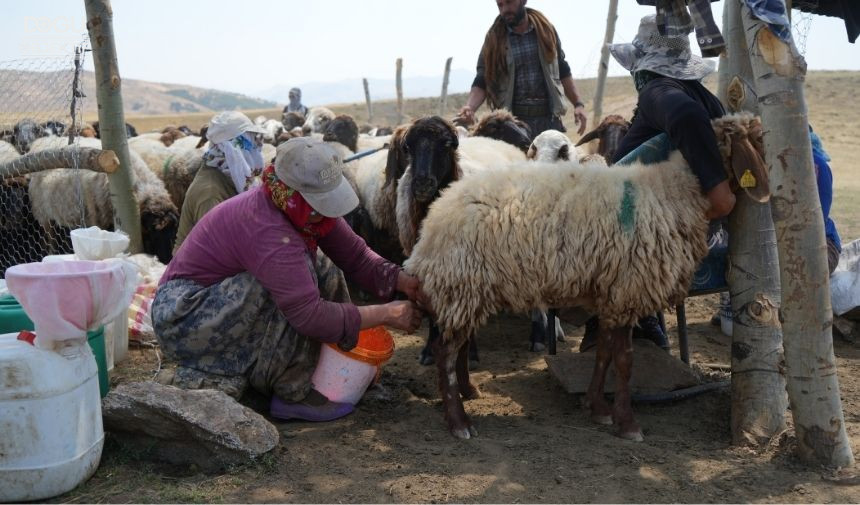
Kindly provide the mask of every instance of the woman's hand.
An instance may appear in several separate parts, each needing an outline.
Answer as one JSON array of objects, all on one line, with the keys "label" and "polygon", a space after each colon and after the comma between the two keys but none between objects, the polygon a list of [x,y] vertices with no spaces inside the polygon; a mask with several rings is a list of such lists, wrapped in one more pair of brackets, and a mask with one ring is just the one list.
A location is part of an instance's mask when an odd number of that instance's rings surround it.
[{"label": "woman's hand", "polygon": [[384,324],[411,334],[420,327],[423,314],[412,301],[393,301],[382,306],[386,308],[386,314]]},{"label": "woman's hand", "polygon": [[473,124],[475,120],[474,111],[470,105],[466,104],[460,109],[457,117],[463,126],[469,126]]},{"label": "woman's hand", "polygon": [[397,291],[404,293],[410,300],[417,303],[420,308],[425,309],[430,309],[430,302],[429,298],[424,292],[421,286],[420,280],[415,276],[402,271],[398,275],[397,283],[396,287]]}]

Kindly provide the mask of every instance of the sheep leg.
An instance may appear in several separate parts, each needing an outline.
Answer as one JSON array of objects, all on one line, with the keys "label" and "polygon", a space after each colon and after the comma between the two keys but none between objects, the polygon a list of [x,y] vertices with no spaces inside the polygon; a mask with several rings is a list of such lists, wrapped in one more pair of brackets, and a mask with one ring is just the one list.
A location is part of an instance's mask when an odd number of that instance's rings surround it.
[{"label": "sheep leg", "polygon": [[460,394],[464,400],[470,400],[480,398],[481,394],[479,389],[471,383],[469,371],[469,362],[471,358],[472,344],[474,340],[474,334],[469,338],[469,345],[463,345],[458,352],[456,364],[456,371]]},{"label": "sheep leg", "polygon": [[612,416],[614,423],[619,427],[618,436],[622,438],[639,442],[644,440],[640,427],[634,420],[631,404],[630,380],[632,373],[633,358],[632,337],[632,328],[628,326],[612,329],[611,336],[612,358],[614,362],[616,377],[616,383]]},{"label": "sheep leg", "polygon": [[457,360],[460,349],[466,346],[466,338],[462,338],[462,335],[453,335],[450,331],[444,338],[437,338],[433,344],[433,352],[435,357],[439,375],[439,384],[445,418],[450,432],[456,437],[462,439],[468,439],[477,434],[465,412],[459,389],[457,373]]},{"label": "sheep leg", "polygon": [[435,361],[433,349],[436,341],[439,340],[439,329],[435,322],[431,319],[430,321],[427,340],[419,355],[419,363],[425,366],[433,364]]},{"label": "sheep leg", "polygon": [[546,313],[538,309],[531,309],[531,332],[529,340],[529,351],[536,352],[541,352],[545,350],[546,346],[547,318]]},{"label": "sheep leg", "polygon": [[611,335],[608,329],[601,325],[598,331],[596,356],[595,357],[595,365],[592,377],[585,399],[585,407],[591,409],[591,417],[592,421],[599,424],[608,425],[612,425],[612,410],[606,401],[604,395],[604,389],[606,374],[613,356],[611,345]]},{"label": "sheep leg", "polygon": [[473,334],[469,337],[468,348],[468,359],[471,361],[478,362],[480,361],[478,353],[477,338],[477,334]]}]

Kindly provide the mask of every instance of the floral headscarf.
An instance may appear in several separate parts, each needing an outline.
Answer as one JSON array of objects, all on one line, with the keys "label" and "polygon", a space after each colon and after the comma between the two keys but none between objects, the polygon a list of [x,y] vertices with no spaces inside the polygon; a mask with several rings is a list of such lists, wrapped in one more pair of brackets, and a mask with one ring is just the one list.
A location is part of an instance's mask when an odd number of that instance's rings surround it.
[{"label": "floral headscarf", "polygon": [[203,156],[204,165],[219,169],[232,180],[238,193],[242,193],[251,187],[259,185],[259,176],[264,166],[262,151],[262,136],[249,132],[245,132],[235,138],[215,144],[212,144]]},{"label": "floral headscarf", "polygon": [[318,239],[328,234],[335,226],[337,219],[325,217],[319,223],[309,223],[308,219],[314,210],[302,196],[299,192],[288,186],[277,177],[274,170],[274,165],[270,165],[262,172],[262,179],[264,191],[270,197],[277,207],[285,213],[294,227],[298,230],[312,255],[316,253]]}]

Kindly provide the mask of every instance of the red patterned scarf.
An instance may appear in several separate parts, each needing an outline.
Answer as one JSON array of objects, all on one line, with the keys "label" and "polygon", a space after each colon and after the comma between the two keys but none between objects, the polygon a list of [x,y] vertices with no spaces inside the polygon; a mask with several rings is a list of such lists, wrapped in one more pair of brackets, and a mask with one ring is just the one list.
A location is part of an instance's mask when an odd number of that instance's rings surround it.
[{"label": "red patterned scarf", "polygon": [[335,218],[324,217],[319,223],[309,223],[308,220],[313,209],[298,191],[291,188],[277,178],[274,169],[274,165],[270,165],[262,172],[262,178],[264,190],[278,208],[282,210],[301,235],[311,253],[315,255],[318,240],[328,234],[334,227],[337,221]]}]

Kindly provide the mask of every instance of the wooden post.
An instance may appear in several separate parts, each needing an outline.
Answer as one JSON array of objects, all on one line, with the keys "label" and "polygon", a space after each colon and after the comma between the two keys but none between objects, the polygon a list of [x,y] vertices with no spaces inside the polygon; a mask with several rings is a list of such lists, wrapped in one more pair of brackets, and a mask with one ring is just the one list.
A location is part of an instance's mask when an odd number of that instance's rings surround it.
[{"label": "wooden post", "polygon": [[452,57],[448,57],[446,61],[444,73],[443,78],[441,95],[438,115],[443,118],[447,109],[447,90],[449,82],[449,78],[452,60]]},{"label": "wooden post", "polygon": [[396,63],[396,84],[397,106],[397,125],[403,124],[404,120],[403,107],[402,78],[402,58],[397,58]]},{"label": "wooden post", "polygon": [[602,103],[607,75],[610,52],[609,47],[613,40],[617,15],[618,0],[610,0],[605,33],[604,43],[601,52],[601,56],[598,70],[598,74],[593,106],[594,115],[592,124],[596,127],[602,121]]},{"label": "wooden post", "polygon": [[371,124],[373,115],[372,106],[369,89],[369,84],[367,78],[362,78],[367,110],[367,122]]},{"label": "wooden post", "polygon": [[832,312],[823,219],[816,185],[803,89],[806,64],[790,37],[787,42],[778,38],[766,24],[753,16],[749,8],[744,4],[742,19],[759,107],[766,132],[764,142],[772,192],[771,205],[778,245],[782,296],[781,310],[788,395],[795,427],[798,456],[811,464],[846,468],[855,462],[846,432],[841,403],[832,338]]},{"label": "wooden post", "polygon": [[131,166],[126,133],[120,78],[112,25],[112,12],[110,0],[85,0],[89,38],[92,44],[97,94],[99,126],[103,149],[115,151],[120,163],[120,169],[109,176],[111,201],[114,208],[115,224],[116,228],[127,233],[130,239],[129,252],[133,254],[142,252],[142,246],[139,211],[132,189]]},{"label": "wooden post", "polygon": [[[786,428],[785,415],[788,404],[782,372],[782,330],[779,322],[780,288],[779,266],[775,232],[769,203],[759,203],[742,191],[738,191],[736,205],[728,219],[729,245],[729,265],[727,272],[732,312],[732,353],[731,357],[732,387],[731,425],[733,445],[765,445]],[[752,73],[742,26],[740,0],[727,0],[724,5],[723,33],[727,43],[726,52],[720,57],[719,97],[729,112],[748,111],[758,115],[758,105],[751,85]]]}]

